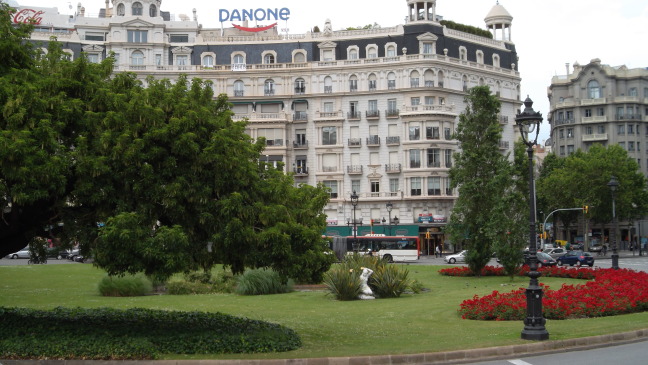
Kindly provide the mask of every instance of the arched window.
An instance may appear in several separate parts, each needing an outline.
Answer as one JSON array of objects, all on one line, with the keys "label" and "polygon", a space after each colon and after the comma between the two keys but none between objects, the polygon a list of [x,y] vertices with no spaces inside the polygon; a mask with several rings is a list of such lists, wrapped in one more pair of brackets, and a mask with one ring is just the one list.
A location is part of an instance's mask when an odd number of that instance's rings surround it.
[{"label": "arched window", "polygon": [[269,79],[265,81],[264,86],[264,95],[266,96],[270,96],[274,95],[275,91],[274,82],[272,79]]},{"label": "arched window", "polygon": [[371,73],[368,78],[368,89],[371,91],[373,91],[377,89],[377,78],[375,74],[373,73]]},{"label": "arched window", "polygon": [[468,91],[468,78],[465,76],[463,76],[462,81],[462,85],[463,91]]},{"label": "arched window", "polygon": [[358,59],[358,51],[355,49],[350,49],[348,58],[354,60],[354,59]]},{"label": "arched window", "polygon": [[117,15],[120,16],[124,16],[125,14],[125,5],[121,3],[117,5]]},{"label": "arched window", "polygon": [[203,63],[202,61],[203,67],[213,67],[214,63],[214,59],[213,56],[209,55],[203,57]]},{"label": "arched window", "polygon": [[394,72],[389,72],[387,76],[388,89],[391,90],[397,89],[396,88],[396,76]]},{"label": "arched window", "polygon": [[418,71],[415,70],[410,73],[410,87],[419,87],[420,83],[419,77],[420,75]]},{"label": "arched window", "polygon": [[388,46],[386,52],[386,56],[389,57],[395,57],[396,55],[396,48],[393,46]]},{"label": "arched window", "polygon": [[132,15],[135,16],[141,16],[143,12],[143,8],[141,3],[138,2],[134,2],[132,6]]},{"label": "arched window", "polygon": [[235,54],[233,58],[233,63],[236,64],[243,64],[245,63],[245,59],[244,59],[243,55],[239,54]]},{"label": "arched window", "polygon": [[476,57],[478,65],[479,64],[483,64],[484,62],[484,56],[483,51],[479,50],[476,53]]},{"label": "arched window", "polygon": [[264,60],[263,63],[266,64],[274,64],[275,62],[275,56],[272,54],[267,54],[264,56]]},{"label": "arched window", "polygon": [[459,51],[460,59],[460,60],[467,61],[467,49],[465,47],[461,46]]},{"label": "arched window", "polygon": [[330,76],[326,76],[324,80],[324,93],[332,93],[332,86],[333,82],[331,77]]},{"label": "arched window", "polygon": [[358,79],[356,75],[352,75],[349,79],[349,90],[350,92],[354,92],[358,90]]},{"label": "arched window", "polygon": [[437,83],[439,87],[444,87],[444,76],[445,78],[443,71],[439,71],[437,75]]},{"label": "arched window", "polygon": [[156,6],[152,4],[149,8],[149,13],[150,17],[156,17],[157,15],[157,10]]},{"label": "arched window", "polygon": [[373,46],[371,46],[367,48],[367,58],[377,58],[378,56],[377,52],[377,48]]},{"label": "arched window", "polygon": [[144,54],[140,51],[133,51],[131,55],[131,65],[143,65],[144,63]]},{"label": "arched window", "polygon": [[499,55],[495,54],[493,56],[493,67],[495,67],[499,68],[500,66],[500,59]]},{"label": "arched window", "polygon": [[243,81],[239,80],[238,80],[234,82],[234,96],[240,97],[238,96],[244,96],[244,89],[245,89]]},{"label": "arched window", "polygon": [[588,82],[588,93],[589,99],[596,99],[601,97],[601,90],[600,85],[597,80],[592,80]]},{"label": "arched window", "polygon": [[300,95],[305,93],[305,80],[302,78],[297,78],[295,81],[295,94],[296,94]]},{"label": "arched window", "polygon": [[294,58],[293,62],[298,63],[302,63],[306,62],[306,58],[304,53],[300,52],[294,54]]}]

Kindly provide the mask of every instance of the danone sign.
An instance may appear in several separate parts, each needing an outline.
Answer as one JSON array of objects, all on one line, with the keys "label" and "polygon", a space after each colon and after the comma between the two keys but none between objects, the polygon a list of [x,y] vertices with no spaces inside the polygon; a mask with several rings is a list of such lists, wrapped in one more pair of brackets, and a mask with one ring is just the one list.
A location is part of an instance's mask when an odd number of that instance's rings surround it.
[{"label": "danone sign", "polygon": [[234,9],[230,10],[226,9],[219,9],[219,22],[236,21],[244,21],[248,20],[257,21],[288,20],[290,16],[290,9],[283,7],[285,8],[268,8],[246,9]]}]

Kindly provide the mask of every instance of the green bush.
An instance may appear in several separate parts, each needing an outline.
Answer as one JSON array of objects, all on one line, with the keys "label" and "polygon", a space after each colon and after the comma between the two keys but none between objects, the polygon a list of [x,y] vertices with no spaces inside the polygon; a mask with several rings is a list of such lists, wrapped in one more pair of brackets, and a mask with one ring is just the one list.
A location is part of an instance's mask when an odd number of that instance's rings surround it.
[{"label": "green bush", "polygon": [[28,358],[104,360],[129,359],[156,359],[162,354],[205,354],[274,352],[295,350],[301,346],[301,340],[294,331],[280,325],[217,313],[168,311],[137,308],[122,310],[107,308],[84,309],[80,308],[56,308],[50,311],[20,308],[0,308],[0,322],[2,326],[0,333],[0,359],[24,359]]},{"label": "green bush", "polygon": [[358,299],[358,297],[361,293],[361,284],[358,272],[353,269],[350,269],[341,264],[334,267],[324,275],[324,283],[331,294],[338,300],[345,301]]},{"label": "green bush", "polygon": [[167,294],[172,295],[178,295],[201,294],[208,294],[217,292],[212,284],[206,283],[197,282],[181,281],[174,281],[167,283],[166,288]]},{"label": "green bush", "polygon": [[102,279],[98,285],[99,293],[103,296],[125,297],[146,295],[151,293],[153,287],[151,281],[142,274],[136,275],[127,275],[122,277],[114,276],[107,276]]},{"label": "green bush", "polygon": [[404,291],[410,287],[410,280],[408,279],[409,271],[394,265],[386,265],[376,269],[369,279],[369,284],[374,293],[381,298],[390,298],[399,297]]},{"label": "green bush", "polygon": [[292,291],[293,284],[290,279],[285,285],[281,279],[278,273],[269,269],[255,269],[245,271],[238,279],[238,280],[235,292],[241,295],[259,295],[285,293]]}]

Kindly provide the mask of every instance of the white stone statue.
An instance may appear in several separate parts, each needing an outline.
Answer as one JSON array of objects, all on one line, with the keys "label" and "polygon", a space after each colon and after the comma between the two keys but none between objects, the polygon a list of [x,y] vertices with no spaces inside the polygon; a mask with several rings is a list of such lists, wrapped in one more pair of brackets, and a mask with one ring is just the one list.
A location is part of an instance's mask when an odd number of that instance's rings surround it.
[{"label": "white stone statue", "polygon": [[324,29],[323,31],[324,35],[329,36],[332,34],[332,28],[331,21],[330,19],[326,19]]},{"label": "white stone statue", "polygon": [[359,299],[366,300],[371,299],[375,299],[374,295],[371,289],[368,285],[367,283],[369,278],[372,274],[373,270],[370,269],[365,267],[362,267],[362,272],[360,276],[361,286],[361,293],[358,297]]}]

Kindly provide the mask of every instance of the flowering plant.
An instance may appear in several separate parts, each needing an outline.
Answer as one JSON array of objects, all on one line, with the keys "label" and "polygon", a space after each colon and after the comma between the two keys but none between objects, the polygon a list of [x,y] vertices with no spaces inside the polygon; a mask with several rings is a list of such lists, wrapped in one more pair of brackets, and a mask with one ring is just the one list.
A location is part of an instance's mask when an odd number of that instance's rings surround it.
[{"label": "flowering plant", "polygon": [[[544,295],[542,299],[544,317],[548,319],[560,319],[585,318],[607,316],[644,311],[648,310],[648,273],[625,269],[571,269],[555,267],[544,267],[539,270],[545,276],[585,279],[591,280],[583,284],[573,285],[563,284],[558,290],[553,290],[542,284]],[[458,311],[464,319],[493,320],[523,320],[526,315],[526,288],[521,288],[507,293],[502,293],[495,291],[488,295],[480,297],[476,295],[472,298],[462,302]],[[441,275],[458,276],[471,276],[470,270],[464,266],[440,270]],[[504,275],[502,268],[488,267],[483,270],[482,275]],[[520,270],[519,275],[525,275],[530,270],[525,266]]]}]

